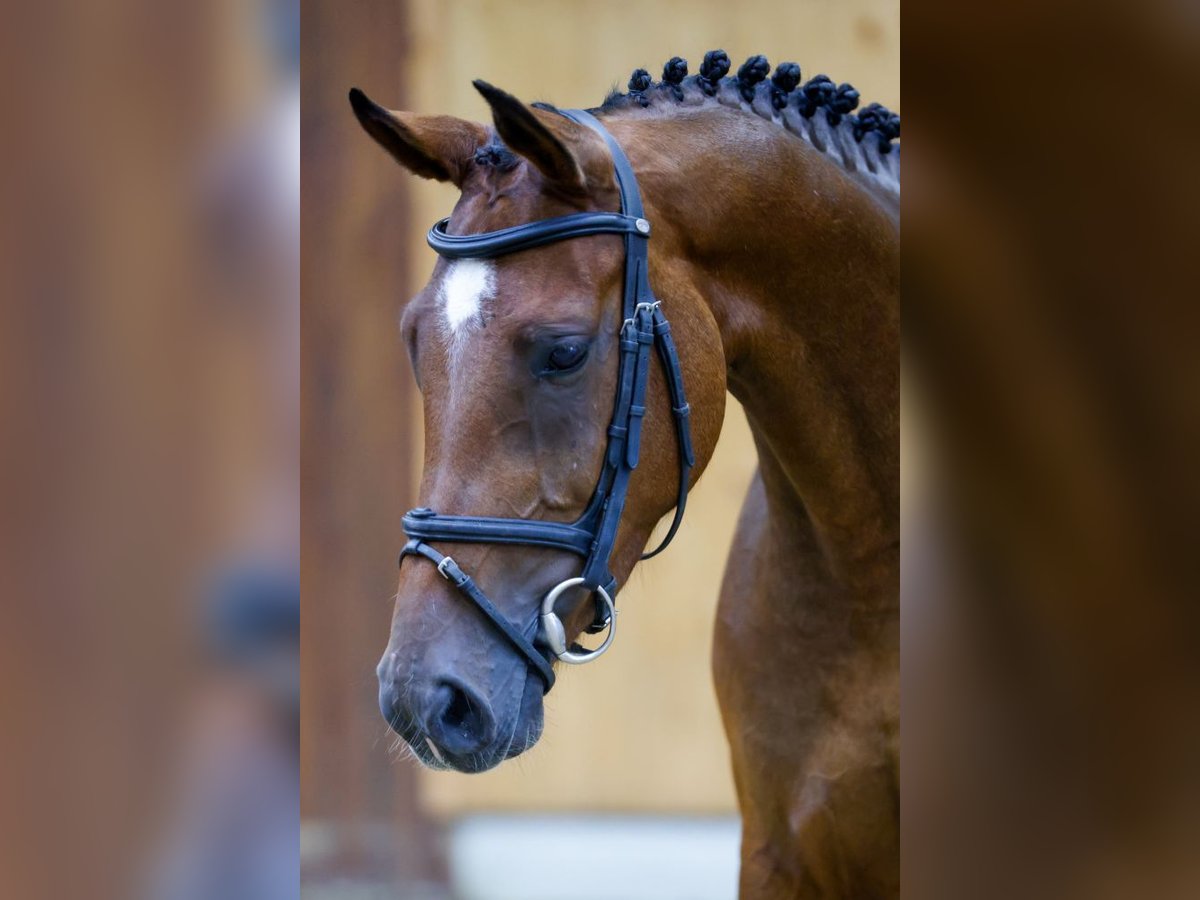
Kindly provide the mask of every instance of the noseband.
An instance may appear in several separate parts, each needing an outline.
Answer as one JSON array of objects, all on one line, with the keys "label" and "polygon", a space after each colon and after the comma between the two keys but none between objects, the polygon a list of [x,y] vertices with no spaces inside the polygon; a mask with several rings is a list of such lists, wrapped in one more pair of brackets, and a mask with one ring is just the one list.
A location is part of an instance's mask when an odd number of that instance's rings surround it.
[{"label": "noseband", "polygon": [[[445,258],[492,258],[572,238],[608,233],[624,235],[625,265],[617,388],[605,459],[594,494],[580,518],[571,524],[522,519],[438,514],[427,508],[413,509],[402,518],[409,540],[399,557],[421,556],[435,564],[439,573],[475,604],[542,679],[547,693],[556,679],[546,656],[532,643],[534,637],[563,662],[577,664],[590,661],[608,648],[615,632],[614,596],[618,586],[609,566],[632,472],[637,467],[650,365],[650,348],[655,347],[666,377],[678,441],[680,466],[677,501],[672,525],[660,546],[640,558],[654,557],[671,542],[682,520],[694,456],[680,364],[668,323],[648,282],[647,257],[650,232],[633,169],[617,142],[594,116],[581,110],[559,110],[560,114],[601,134],[612,153],[622,212],[586,212],[548,219],[481,234],[452,235],[447,232],[449,218],[437,222],[428,232],[428,244]],[[585,559],[581,574],[560,583],[545,596],[539,618],[523,629],[509,620],[450,557],[431,546],[428,542],[487,543],[548,547],[573,553]],[[567,643],[564,627],[553,606],[562,592],[579,585],[598,595],[597,613],[589,632],[609,631],[602,645],[591,652]]]}]

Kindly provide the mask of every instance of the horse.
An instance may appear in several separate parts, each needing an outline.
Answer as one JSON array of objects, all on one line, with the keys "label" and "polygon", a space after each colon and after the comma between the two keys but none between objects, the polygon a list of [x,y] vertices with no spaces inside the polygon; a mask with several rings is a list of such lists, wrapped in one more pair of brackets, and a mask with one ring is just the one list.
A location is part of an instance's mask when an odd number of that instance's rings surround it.
[{"label": "horse", "polygon": [[[679,508],[712,456],[722,426],[727,390],[745,407],[759,460],[739,518],[721,589],[711,662],[743,822],[739,887],[741,898],[899,896],[899,117],[877,104],[857,110],[858,91],[820,75],[802,84],[799,65],[752,57],[734,73],[724,51],[710,51],[696,75],[674,56],[657,83],[644,68],[586,116],[523,101],[481,80],[474,83],[493,113],[491,127],[453,117],[387,110],[354,88],[350,104],[366,132],[411,173],[455,184],[462,193],[449,218],[430,233],[435,250],[548,221],[627,212],[619,159],[624,156],[640,191],[653,303],[638,303],[637,314],[668,316],[687,397],[689,447],[677,430],[680,407],[668,365],[647,369],[638,465],[631,471],[607,559],[615,585],[630,576],[660,518]],[[558,533],[586,515],[615,440],[609,414],[623,374],[629,268],[639,236],[620,224],[497,255],[440,258],[428,283],[403,309],[401,331],[423,399],[426,442],[418,515],[454,522],[543,522]],[[426,766],[480,772],[528,749],[539,739],[550,667],[566,639],[613,623],[600,602],[603,578],[578,578],[579,560],[558,545],[497,542],[503,529],[424,553],[437,566],[403,556],[389,639],[377,670],[382,715]],[[529,638],[554,584],[549,620],[561,628],[558,650]]]}]

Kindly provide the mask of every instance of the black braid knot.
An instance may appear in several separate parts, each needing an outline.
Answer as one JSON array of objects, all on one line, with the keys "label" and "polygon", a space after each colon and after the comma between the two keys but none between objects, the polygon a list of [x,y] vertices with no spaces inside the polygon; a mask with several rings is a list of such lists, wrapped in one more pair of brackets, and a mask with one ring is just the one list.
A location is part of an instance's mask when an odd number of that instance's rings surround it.
[{"label": "black braid knot", "polygon": [[857,107],[860,97],[859,92],[848,83],[843,83],[837,87],[835,92],[828,102],[826,113],[829,124],[836,127],[841,121],[843,116],[848,114]]},{"label": "black braid knot", "polygon": [[879,136],[879,149],[882,154],[890,153],[892,149],[891,141],[900,137],[900,116],[883,108],[880,123],[877,129]]},{"label": "black braid knot", "polygon": [[818,108],[827,104],[832,98],[837,88],[829,77],[823,74],[819,74],[806,82],[799,92],[798,109],[805,118],[811,118]]},{"label": "black braid knot", "polygon": [[715,95],[719,81],[727,74],[731,66],[728,55],[722,50],[711,50],[705,54],[700,68],[698,84],[703,92],[710,97]]},{"label": "black braid knot", "polygon": [[650,88],[653,82],[650,74],[646,69],[639,68],[634,70],[628,83],[628,89],[630,93],[630,97],[640,104],[644,108],[649,106],[649,101],[644,92]]},{"label": "black braid knot", "polygon": [[786,107],[788,96],[799,84],[801,76],[801,68],[796,62],[784,62],[779,65],[771,79],[771,87],[770,92],[772,104],[775,109],[781,110]]},{"label": "black braid knot", "polygon": [[886,115],[885,120],[880,124],[879,128],[880,134],[890,140],[899,138],[900,134],[900,116],[885,109]]},{"label": "black braid knot", "polygon": [[753,101],[756,85],[766,79],[770,71],[770,63],[764,55],[756,55],[747,59],[737,72],[737,81],[742,98],[749,103]]},{"label": "black braid knot", "polygon": [[688,65],[686,60],[677,56],[667,61],[663,69],[662,80],[664,84],[669,86],[675,99],[681,102],[684,98],[681,83],[688,73]]},{"label": "black braid knot", "polygon": [[900,117],[878,103],[872,103],[865,107],[853,121],[853,133],[856,140],[860,142],[868,132],[876,132],[878,136],[878,147],[881,154],[890,153],[892,148],[891,141],[899,136],[900,130]]}]

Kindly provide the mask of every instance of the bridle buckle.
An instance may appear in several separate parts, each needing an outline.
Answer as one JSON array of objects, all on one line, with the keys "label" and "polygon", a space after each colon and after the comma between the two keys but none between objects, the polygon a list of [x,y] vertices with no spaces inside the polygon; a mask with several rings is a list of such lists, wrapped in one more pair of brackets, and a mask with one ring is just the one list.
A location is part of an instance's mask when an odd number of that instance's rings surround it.
[{"label": "bridle buckle", "polygon": [[449,581],[453,581],[451,576],[446,569],[452,566],[457,569],[457,565],[451,556],[447,555],[436,565],[437,570],[442,577]]},{"label": "bridle buckle", "polygon": [[625,319],[622,324],[622,330],[629,328],[634,328],[637,326],[636,317],[641,311],[645,310],[652,314],[661,306],[661,300],[648,301],[640,302],[635,305],[633,317]]}]

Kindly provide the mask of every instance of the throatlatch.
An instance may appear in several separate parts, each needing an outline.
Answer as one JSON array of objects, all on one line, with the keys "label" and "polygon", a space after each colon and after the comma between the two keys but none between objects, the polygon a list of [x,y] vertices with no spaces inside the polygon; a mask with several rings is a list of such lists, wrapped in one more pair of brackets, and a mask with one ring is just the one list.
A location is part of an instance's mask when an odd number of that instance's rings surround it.
[{"label": "throatlatch", "polygon": [[[660,545],[641,559],[657,555],[671,542],[682,520],[694,455],[681,368],[669,325],[649,286],[647,264],[650,223],[646,221],[635,174],[620,146],[596,118],[583,110],[558,110],[560,114],[601,134],[612,153],[622,212],[587,212],[552,218],[482,234],[449,235],[448,218],[435,223],[427,235],[429,246],[446,258],[491,258],[589,234],[614,233],[624,235],[625,271],[617,389],[604,464],[594,493],[581,517],[571,524],[512,518],[442,515],[424,507],[409,511],[402,520],[409,540],[401,552],[400,563],[409,555],[427,558],[466,598],[472,601],[544,682],[547,693],[556,681],[548,658],[535,646],[535,639],[564,663],[579,664],[594,659],[610,646],[615,630],[616,579],[608,569],[631,477],[638,461],[652,346],[656,348],[670,394],[679,450],[680,468],[677,501],[672,525]],[[570,552],[585,558],[581,575],[561,582],[545,596],[539,616],[522,628],[510,621],[453,560],[427,542],[492,543],[547,547]],[[604,643],[594,651],[567,645],[564,626],[552,608],[557,597],[573,586],[586,587],[599,596],[596,619],[589,632],[609,631]]]}]

